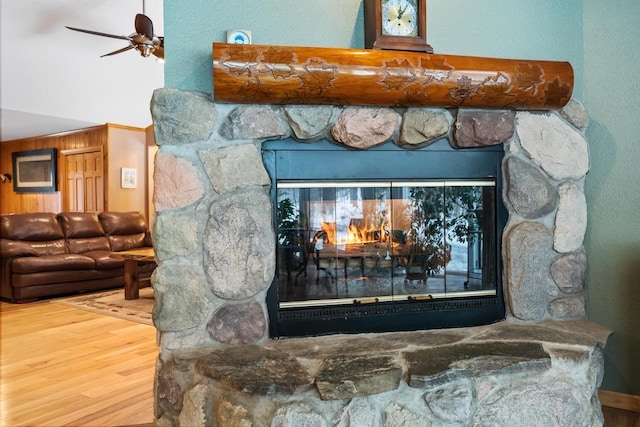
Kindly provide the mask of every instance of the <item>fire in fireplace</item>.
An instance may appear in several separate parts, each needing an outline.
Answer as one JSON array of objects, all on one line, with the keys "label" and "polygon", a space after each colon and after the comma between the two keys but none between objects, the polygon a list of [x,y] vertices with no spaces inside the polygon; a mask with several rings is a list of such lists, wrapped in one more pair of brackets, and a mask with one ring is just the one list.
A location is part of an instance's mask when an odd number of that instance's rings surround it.
[{"label": "fire in fireplace", "polygon": [[268,295],[271,336],[299,336],[341,332],[373,332],[469,326],[494,322],[504,318],[504,304],[502,295],[500,241],[507,214],[501,199],[501,172],[502,148],[452,149],[445,139],[427,147],[408,151],[391,144],[364,151],[351,151],[325,141],[308,144],[293,144],[287,141],[270,142],[263,145],[263,158],[271,178],[277,250],[277,271]]}]

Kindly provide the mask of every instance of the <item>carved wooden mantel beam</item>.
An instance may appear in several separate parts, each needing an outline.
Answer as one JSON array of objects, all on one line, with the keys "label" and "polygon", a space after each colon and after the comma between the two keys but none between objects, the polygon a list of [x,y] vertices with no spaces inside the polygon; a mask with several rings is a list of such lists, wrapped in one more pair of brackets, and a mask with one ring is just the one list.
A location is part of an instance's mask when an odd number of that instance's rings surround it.
[{"label": "carved wooden mantel beam", "polygon": [[216,102],[264,104],[304,104],[454,107],[539,110],[560,109],[570,100],[573,89],[573,70],[569,62],[502,59],[432,54],[398,51],[229,44],[213,43],[213,78],[214,98]]}]

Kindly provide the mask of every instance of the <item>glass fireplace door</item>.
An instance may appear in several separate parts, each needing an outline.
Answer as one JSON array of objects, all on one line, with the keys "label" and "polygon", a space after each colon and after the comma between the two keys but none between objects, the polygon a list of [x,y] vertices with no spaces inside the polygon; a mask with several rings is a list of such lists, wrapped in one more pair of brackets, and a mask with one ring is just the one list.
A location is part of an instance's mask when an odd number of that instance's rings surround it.
[{"label": "glass fireplace door", "polygon": [[277,282],[279,309],[307,307],[366,304],[405,301],[426,301],[435,299],[496,294],[495,254],[488,247],[495,238],[495,182],[489,179],[477,181],[459,180],[454,181],[368,182],[278,182],[276,191],[277,257]]}]

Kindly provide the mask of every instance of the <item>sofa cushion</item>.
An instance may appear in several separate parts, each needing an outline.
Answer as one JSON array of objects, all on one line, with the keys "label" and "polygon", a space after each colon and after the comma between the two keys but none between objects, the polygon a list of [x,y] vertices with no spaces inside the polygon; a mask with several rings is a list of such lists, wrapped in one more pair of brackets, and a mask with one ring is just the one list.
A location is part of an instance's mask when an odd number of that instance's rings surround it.
[{"label": "sofa cushion", "polygon": [[149,246],[148,229],[146,221],[141,212],[103,212],[99,214],[99,218],[113,251],[120,251],[134,249]]},{"label": "sofa cushion", "polygon": [[104,237],[105,233],[96,213],[82,212],[65,212],[57,214],[57,217],[61,225],[66,238],[77,238],[100,237]]},{"label": "sofa cushion", "polygon": [[[19,241],[13,243],[20,243],[24,253],[26,253],[26,246],[31,247],[30,254],[32,256],[61,255],[68,253],[66,243],[64,239],[60,239],[58,240],[34,241]],[[1,257],[7,257],[7,255],[3,252]]]},{"label": "sofa cushion", "polygon": [[[32,251],[31,255],[39,256],[43,255],[64,254],[67,250],[62,229],[54,214],[50,213],[24,213],[22,214],[6,214],[0,216],[0,238],[17,242],[19,242],[23,252],[27,252],[26,245],[30,246]],[[3,244],[3,249],[8,245]],[[8,256],[3,252],[3,257]]]},{"label": "sofa cushion", "polygon": [[92,251],[83,253],[84,256],[91,257],[95,263],[96,269],[100,270],[120,268],[124,268],[124,258],[111,256],[112,255],[112,251]]},{"label": "sofa cushion", "polygon": [[92,238],[83,238],[67,239],[67,246],[70,253],[84,254],[91,251],[110,251],[110,245],[106,237],[96,237]]},{"label": "sofa cushion", "polygon": [[141,234],[129,235],[125,235],[121,236],[117,235],[108,236],[108,237],[112,250],[117,252],[122,251],[140,248],[144,247],[145,234],[139,233]]},{"label": "sofa cushion", "polygon": [[9,214],[0,216],[0,237],[4,239],[28,241],[50,241],[63,239],[64,235],[60,224],[53,213],[24,213],[22,214]]},{"label": "sofa cushion", "polygon": [[67,246],[70,253],[84,253],[90,251],[97,251],[99,250],[106,251],[110,250],[110,246],[98,217],[97,213],[77,212],[64,212],[57,215],[67,240]]},{"label": "sofa cushion", "polygon": [[145,233],[148,229],[146,221],[141,212],[101,212],[99,215],[99,219],[106,235],[127,235],[141,233]]},{"label": "sofa cushion", "polygon": [[91,270],[95,268],[95,262],[92,258],[78,254],[58,254],[54,255],[48,255],[32,257],[22,257],[14,259],[12,263],[12,272],[21,274],[63,270]]},{"label": "sofa cushion", "polygon": [[27,243],[19,241],[15,241],[4,239],[0,239],[0,252],[3,258],[17,257],[22,256],[39,256],[38,251],[31,245]]}]

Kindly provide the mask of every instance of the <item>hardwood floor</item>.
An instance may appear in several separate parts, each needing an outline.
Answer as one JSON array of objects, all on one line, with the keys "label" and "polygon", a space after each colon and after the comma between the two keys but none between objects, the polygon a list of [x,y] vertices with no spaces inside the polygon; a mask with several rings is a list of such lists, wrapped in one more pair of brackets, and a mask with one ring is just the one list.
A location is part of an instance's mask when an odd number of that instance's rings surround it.
[{"label": "hardwood floor", "polygon": [[154,327],[46,302],[17,305],[0,302],[0,426],[110,426],[153,425],[153,378],[158,349],[155,343],[156,331]]}]

